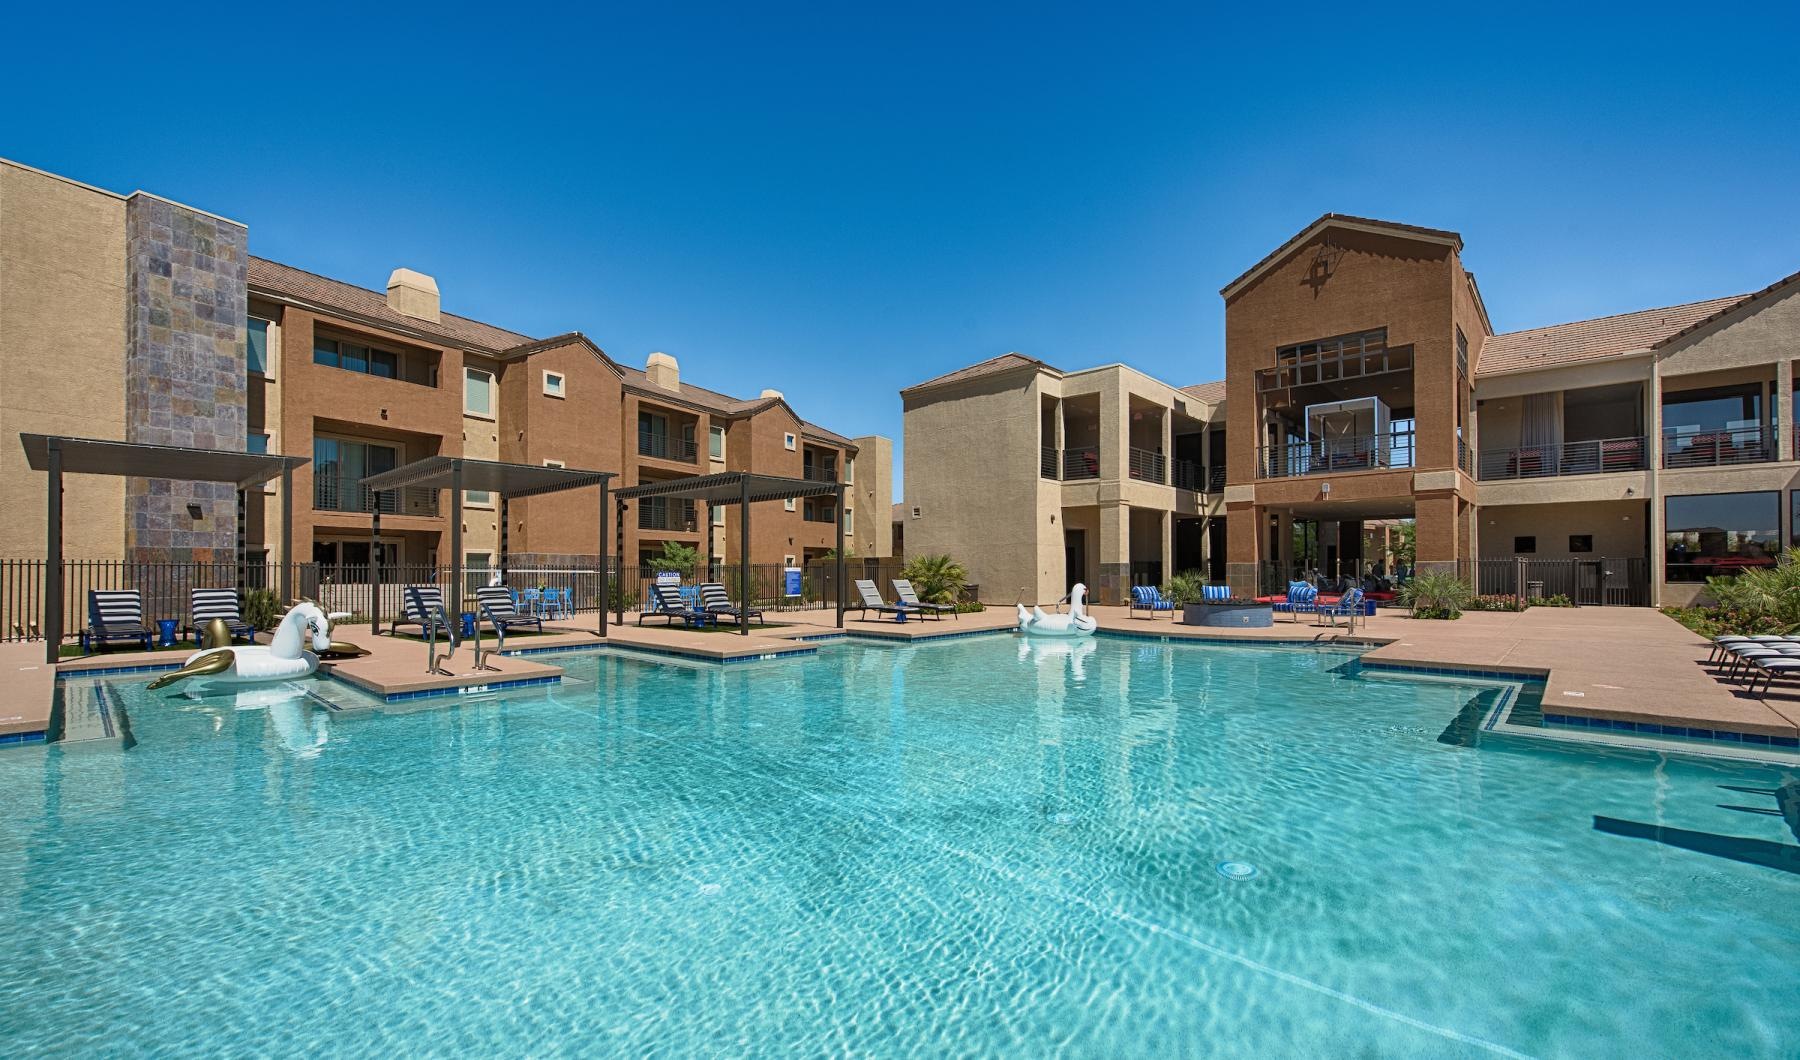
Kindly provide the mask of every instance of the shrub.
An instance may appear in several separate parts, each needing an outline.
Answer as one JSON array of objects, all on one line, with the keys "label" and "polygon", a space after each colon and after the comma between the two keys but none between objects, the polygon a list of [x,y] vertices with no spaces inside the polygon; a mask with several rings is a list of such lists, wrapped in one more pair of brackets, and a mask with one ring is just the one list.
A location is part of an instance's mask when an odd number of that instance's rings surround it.
[{"label": "shrub", "polygon": [[685,578],[693,577],[699,558],[698,549],[673,541],[664,541],[662,555],[653,557],[649,561],[649,565],[654,572],[678,572]]},{"label": "shrub", "polygon": [[1168,600],[1178,606],[1201,602],[1204,596],[1205,578],[1199,571],[1191,570],[1175,574],[1162,588],[1160,593]]},{"label": "shrub", "polygon": [[1411,609],[1413,617],[1424,619],[1454,619],[1460,617],[1462,610],[1468,606],[1474,595],[1468,584],[1451,572],[1427,571],[1416,575],[1400,590],[1399,597],[1401,603]]},{"label": "shrub", "polygon": [[912,583],[915,592],[922,601],[943,604],[956,603],[969,578],[966,569],[949,555],[927,555],[913,558],[902,569],[901,576]]},{"label": "shrub", "polygon": [[978,601],[961,601],[955,605],[956,613],[960,614],[971,613],[979,613],[985,610],[985,605]]},{"label": "shrub", "polygon": [[1526,605],[1530,607],[1574,608],[1573,600],[1565,594],[1554,594],[1548,597],[1533,597],[1526,600]]},{"label": "shrub", "polygon": [[623,586],[617,582],[609,584],[608,599],[608,609],[617,612],[636,610],[639,603],[639,599],[636,593],[625,590]]},{"label": "shrub", "polygon": [[246,591],[243,606],[243,619],[256,630],[268,630],[274,628],[278,615],[282,613],[277,596],[271,589],[251,589]]},{"label": "shrub", "polygon": [[1521,612],[1531,605],[1514,596],[1502,594],[1472,596],[1465,606],[1465,610],[1474,611]]}]

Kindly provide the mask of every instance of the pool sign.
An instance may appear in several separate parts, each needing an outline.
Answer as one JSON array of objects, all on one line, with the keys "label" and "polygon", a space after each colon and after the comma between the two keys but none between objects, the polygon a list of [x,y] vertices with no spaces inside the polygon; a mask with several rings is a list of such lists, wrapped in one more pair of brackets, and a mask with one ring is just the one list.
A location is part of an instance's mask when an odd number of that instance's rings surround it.
[{"label": "pool sign", "polygon": [[665,586],[672,586],[679,587],[681,583],[681,576],[679,572],[675,571],[662,571],[656,573],[656,585],[660,587]]},{"label": "pool sign", "polygon": [[802,595],[802,570],[798,567],[785,567],[784,572],[784,595],[788,597],[798,597]]}]

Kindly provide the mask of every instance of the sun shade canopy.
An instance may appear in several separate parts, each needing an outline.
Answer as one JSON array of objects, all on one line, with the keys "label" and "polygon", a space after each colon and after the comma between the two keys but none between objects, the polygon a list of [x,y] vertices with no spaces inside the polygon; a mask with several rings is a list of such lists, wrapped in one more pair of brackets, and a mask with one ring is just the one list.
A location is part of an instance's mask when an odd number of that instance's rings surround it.
[{"label": "sun shade canopy", "polygon": [[31,469],[39,471],[49,470],[49,451],[53,445],[59,451],[63,473],[172,479],[176,480],[232,483],[241,488],[256,487],[308,462],[310,458],[209,449],[201,449],[27,433],[19,435]]},{"label": "sun shade canopy", "polygon": [[547,494],[602,484],[615,477],[615,473],[434,455],[360,480],[363,486],[376,492],[405,488],[450,489],[458,486],[453,480],[459,469],[461,473],[460,488],[466,491],[487,491],[514,498]]},{"label": "sun shade canopy", "polygon": [[727,472],[705,476],[696,476],[639,485],[616,491],[614,496],[621,500],[654,497],[700,500],[713,504],[732,504],[746,500],[753,502],[840,495],[843,484],[741,472]]}]

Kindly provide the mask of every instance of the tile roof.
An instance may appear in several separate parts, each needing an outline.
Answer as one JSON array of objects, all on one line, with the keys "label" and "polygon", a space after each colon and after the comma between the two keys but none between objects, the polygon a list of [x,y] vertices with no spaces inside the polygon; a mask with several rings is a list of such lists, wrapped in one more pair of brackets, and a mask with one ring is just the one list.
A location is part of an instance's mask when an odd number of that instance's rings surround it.
[{"label": "tile roof", "polygon": [[924,381],[903,389],[901,393],[958,382],[1030,366],[1054,370],[1044,362],[1015,352],[1010,352]]},{"label": "tile roof", "polygon": [[1220,380],[1211,382],[1193,385],[1180,388],[1182,392],[1203,401],[1211,403],[1216,403],[1224,401],[1226,397],[1226,380]]},{"label": "tile roof", "polygon": [[1656,343],[1657,349],[1665,346],[1701,328],[1728,313],[1770,297],[1797,283],[1800,283],[1800,271],[1797,271],[1742,299],[1665,337]]},{"label": "tile roof", "polygon": [[[739,399],[683,381],[678,391],[672,391],[651,382],[643,369],[620,366],[627,387],[651,397],[700,408],[730,418],[746,416],[778,403],[787,404],[783,398]],[[815,423],[800,419],[802,432],[831,443],[855,449],[855,443],[849,438]]]},{"label": "tile roof", "polygon": [[1491,336],[1485,341],[1476,370],[1477,377],[1597,360],[1650,350],[1660,343],[1746,300],[1746,296],[1738,295],[1682,305],[1652,309]]},{"label": "tile roof", "polygon": [[280,295],[350,315],[440,338],[450,343],[492,351],[499,351],[533,342],[533,337],[453,314],[443,313],[438,321],[423,320],[396,312],[388,307],[385,293],[371,290],[251,255],[248,264],[248,283],[253,292]]}]

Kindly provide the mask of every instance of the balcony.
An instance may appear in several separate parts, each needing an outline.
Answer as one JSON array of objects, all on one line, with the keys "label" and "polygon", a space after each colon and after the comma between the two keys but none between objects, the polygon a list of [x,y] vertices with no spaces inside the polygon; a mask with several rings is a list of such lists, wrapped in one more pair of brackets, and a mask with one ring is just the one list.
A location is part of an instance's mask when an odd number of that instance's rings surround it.
[{"label": "balcony", "polygon": [[1041,447],[1040,454],[1040,474],[1042,478],[1054,480],[1059,479],[1059,468],[1058,451],[1053,447]]},{"label": "balcony", "polygon": [[803,476],[806,480],[824,482],[838,482],[838,476],[836,467],[832,465],[823,465],[805,464],[803,471]]},{"label": "balcony", "polygon": [[1070,481],[1098,479],[1100,475],[1099,447],[1084,447],[1062,450],[1062,480]]},{"label": "balcony", "polygon": [[1559,445],[1533,446],[1481,451],[1477,465],[1479,481],[1499,481],[1646,470],[1647,466],[1647,439],[1642,436],[1569,442]]},{"label": "balcony", "polygon": [[1296,477],[1375,470],[1408,469],[1414,466],[1414,437],[1411,428],[1376,434],[1288,442],[1280,445],[1263,447],[1258,450],[1258,478]]},{"label": "balcony", "polygon": [[1663,432],[1662,466],[1669,469],[1722,466],[1767,462],[1776,459],[1775,429],[1770,425],[1732,428],[1669,428]]},{"label": "balcony", "polygon": [[1166,457],[1162,454],[1134,447],[1128,448],[1128,476],[1135,480],[1157,483],[1166,483]]},{"label": "balcony", "polygon": [[638,529],[643,530],[652,530],[672,532],[697,533],[699,529],[694,506],[690,503],[673,507],[641,502],[638,512]]},{"label": "balcony", "polygon": [[359,476],[343,476],[326,474],[314,476],[314,510],[327,512],[370,513],[378,510],[384,514],[433,517],[439,514],[438,490],[415,487],[376,492],[362,485]]},{"label": "balcony", "polygon": [[1199,463],[1178,459],[1172,463],[1173,485],[1178,488],[1198,492],[1205,492],[1207,483],[1206,468]]},{"label": "balcony", "polygon": [[687,463],[695,463],[697,458],[697,446],[696,441],[643,432],[639,433],[638,452],[641,456]]}]

